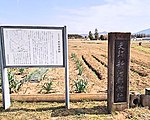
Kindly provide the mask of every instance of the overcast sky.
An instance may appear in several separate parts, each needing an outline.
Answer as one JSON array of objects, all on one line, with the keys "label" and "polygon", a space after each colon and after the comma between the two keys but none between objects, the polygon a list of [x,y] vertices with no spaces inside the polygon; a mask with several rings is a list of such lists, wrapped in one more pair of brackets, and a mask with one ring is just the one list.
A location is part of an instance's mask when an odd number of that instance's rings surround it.
[{"label": "overcast sky", "polygon": [[91,30],[93,33],[96,27],[100,32],[104,31],[113,32],[113,31],[118,32],[133,32],[131,33],[137,32],[144,29],[150,28],[150,0],[0,0],[0,24],[23,25],[41,25],[58,26],[62,26],[66,25],[69,33],[79,33],[79,34],[83,33],[87,34]]}]

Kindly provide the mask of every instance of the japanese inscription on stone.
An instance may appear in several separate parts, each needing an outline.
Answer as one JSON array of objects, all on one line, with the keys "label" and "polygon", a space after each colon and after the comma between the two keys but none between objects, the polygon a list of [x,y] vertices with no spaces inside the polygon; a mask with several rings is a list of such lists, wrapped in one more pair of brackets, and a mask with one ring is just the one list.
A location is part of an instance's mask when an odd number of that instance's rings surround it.
[{"label": "japanese inscription on stone", "polygon": [[3,32],[4,34],[5,55],[5,57],[7,66],[24,65],[26,66],[31,65],[63,65],[63,45],[62,34],[62,30],[50,29],[25,29],[5,28]]},{"label": "japanese inscription on stone", "polygon": [[127,100],[127,70],[128,68],[127,69],[128,62],[127,64],[128,60],[128,56],[127,58],[128,52],[128,41],[126,40],[116,40],[115,43],[115,54],[114,69],[114,102],[126,102]]}]

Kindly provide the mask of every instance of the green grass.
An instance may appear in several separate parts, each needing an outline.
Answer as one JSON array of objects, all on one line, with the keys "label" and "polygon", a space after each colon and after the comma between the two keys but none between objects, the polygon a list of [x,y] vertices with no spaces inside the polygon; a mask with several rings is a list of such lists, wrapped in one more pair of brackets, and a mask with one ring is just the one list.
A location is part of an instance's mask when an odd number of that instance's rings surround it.
[{"label": "green grass", "polygon": [[146,53],[150,53],[150,48],[142,46],[135,46],[131,48],[134,48],[138,50],[142,51]]}]

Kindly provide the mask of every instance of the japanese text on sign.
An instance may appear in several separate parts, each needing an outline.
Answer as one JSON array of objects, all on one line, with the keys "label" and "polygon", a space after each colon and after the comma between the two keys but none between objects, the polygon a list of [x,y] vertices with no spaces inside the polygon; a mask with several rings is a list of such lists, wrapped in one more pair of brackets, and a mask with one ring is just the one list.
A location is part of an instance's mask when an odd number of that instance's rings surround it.
[{"label": "japanese text on sign", "polygon": [[5,55],[5,57],[7,66],[24,65],[26,66],[31,65],[63,65],[63,45],[62,34],[62,30],[50,29],[19,29],[9,28],[5,28],[3,32],[4,34]]}]

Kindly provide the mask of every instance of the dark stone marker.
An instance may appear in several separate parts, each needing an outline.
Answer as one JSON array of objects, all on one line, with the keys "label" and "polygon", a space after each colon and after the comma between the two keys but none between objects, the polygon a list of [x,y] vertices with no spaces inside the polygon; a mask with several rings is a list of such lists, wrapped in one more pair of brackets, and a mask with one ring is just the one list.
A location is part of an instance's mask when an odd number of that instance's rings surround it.
[{"label": "dark stone marker", "polygon": [[109,33],[108,36],[108,112],[110,113],[113,111],[118,110],[122,110],[129,107],[129,69],[130,51],[130,37],[131,33],[125,33],[115,32],[113,33]]},{"label": "dark stone marker", "polygon": [[146,88],[145,91],[145,95],[150,95],[150,88]]}]

